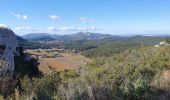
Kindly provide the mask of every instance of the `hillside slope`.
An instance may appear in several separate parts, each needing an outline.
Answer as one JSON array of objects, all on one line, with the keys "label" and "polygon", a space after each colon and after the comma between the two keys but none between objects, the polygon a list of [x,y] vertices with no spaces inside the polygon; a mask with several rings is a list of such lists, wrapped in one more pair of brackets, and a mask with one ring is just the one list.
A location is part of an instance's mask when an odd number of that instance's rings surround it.
[{"label": "hillside slope", "polygon": [[[94,98],[102,100],[142,100],[146,99],[153,100],[169,100],[170,92],[168,83],[169,84],[170,83],[169,79],[170,61],[170,49],[169,45],[164,47],[157,48],[153,47],[143,47],[136,49],[130,50],[126,50],[125,52],[113,55],[110,57],[99,57],[93,60],[83,72],[80,77],[75,78],[77,79],[72,79],[70,78],[69,83],[68,81],[67,86],[71,86],[73,87],[69,87],[61,86],[59,89],[59,93],[62,99],[78,98],[89,99]],[[70,93],[76,93],[76,95],[70,95]],[[61,94],[65,93],[63,94],[68,96],[66,97],[65,97]],[[84,97],[83,94],[87,94]],[[69,78],[66,77],[66,79],[69,79]]]}]

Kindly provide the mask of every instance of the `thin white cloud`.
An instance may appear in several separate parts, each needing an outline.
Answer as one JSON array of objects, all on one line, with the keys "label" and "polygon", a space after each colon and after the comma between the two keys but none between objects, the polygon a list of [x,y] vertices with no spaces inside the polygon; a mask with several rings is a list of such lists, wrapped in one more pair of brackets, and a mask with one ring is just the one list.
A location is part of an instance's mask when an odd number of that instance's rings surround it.
[{"label": "thin white cloud", "polygon": [[0,27],[5,28],[9,27],[8,26],[4,24],[0,24]]},{"label": "thin white cloud", "polygon": [[58,31],[57,28],[56,28],[52,26],[46,28],[48,29],[46,30],[51,31]]},{"label": "thin white cloud", "polygon": [[25,31],[36,31],[36,30],[28,26],[19,26],[21,27],[17,27],[13,30],[18,32]]},{"label": "thin white cloud", "polygon": [[95,31],[102,30],[102,29],[95,27],[85,27],[83,28],[78,28],[78,31]]},{"label": "thin white cloud", "polygon": [[49,18],[53,20],[57,20],[61,18],[60,17],[56,15],[50,15]]},{"label": "thin white cloud", "polygon": [[24,14],[12,13],[10,14],[12,15],[19,19],[26,20],[30,19],[30,16]]},{"label": "thin white cloud", "polygon": [[95,19],[93,19],[85,17],[81,17],[79,18],[82,23],[90,23],[95,22]]},{"label": "thin white cloud", "polygon": [[57,29],[60,31],[66,32],[69,31],[76,31],[77,29],[76,28],[64,26],[65,27],[61,27]]},{"label": "thin white cloud", "polygon": [[52,26],[47,28],[48,30],[49,31],[54,31],[67,32],[73,32],[86,31],[95,31],[102,30],[102,29],[95,27],[69,27],[65,26],[63,27],[57,27],[59,28],[55,27]]},{"label": "thin white cloud", "polygon": [[58,28],[51,26],[46,28],[48,29],[46,30],[51,31],[70,31],[74,28],[66,27],[60,27]]}]

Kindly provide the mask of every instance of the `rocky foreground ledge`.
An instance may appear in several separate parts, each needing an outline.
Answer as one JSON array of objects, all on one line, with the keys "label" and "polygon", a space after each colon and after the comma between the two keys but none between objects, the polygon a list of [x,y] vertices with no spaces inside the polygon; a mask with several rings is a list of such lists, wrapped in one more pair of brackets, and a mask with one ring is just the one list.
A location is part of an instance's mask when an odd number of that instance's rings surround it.
[{"label": "rocky foreground ledge", "polygon": [[1,27],[0,28],[0,75],[1,75],[7,72],[11,72],[11,74],[14,70],[14,56],[19,55],[19,50],[15,33],[11,30],[7,28]]}]

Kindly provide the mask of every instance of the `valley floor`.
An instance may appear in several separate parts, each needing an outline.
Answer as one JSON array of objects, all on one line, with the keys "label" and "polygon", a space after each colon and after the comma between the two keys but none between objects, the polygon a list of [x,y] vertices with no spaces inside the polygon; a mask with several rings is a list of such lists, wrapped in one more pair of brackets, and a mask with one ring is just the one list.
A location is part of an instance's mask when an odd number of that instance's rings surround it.
[{"label": "valley floor", "polygon": [[[26,50],[25,52],[29,53],[33,57],[37,59],[39,63],[38,67],[41,72],[45,73],[49,73],[53,70],[60,71],[64,71],[66,69],[75,69],[79,67],[85,66],[86,64],[89,60],[89,59],[85,57],[80,54],[78,54],[67,52],[57,52],[57,56],[54,56],[54,51],[58,50],[56,49],[57,50],[51,49],[35,49],[33,50]],[[38,50],[38,54],[37,52]]]}]

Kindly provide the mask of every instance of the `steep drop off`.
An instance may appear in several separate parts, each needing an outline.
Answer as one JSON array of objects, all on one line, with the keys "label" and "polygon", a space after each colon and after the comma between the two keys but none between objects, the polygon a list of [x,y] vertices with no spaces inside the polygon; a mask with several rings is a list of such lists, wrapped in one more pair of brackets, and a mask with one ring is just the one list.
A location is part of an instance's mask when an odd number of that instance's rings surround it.
[{"label": "steep drop off", "polygon": [[18,48],[18,46],[16,36],[12,30],[6,28],[0,27],[0,74],[6,73],[7,71],[12,72],[14,71],[14,56],[19,55]]}]

